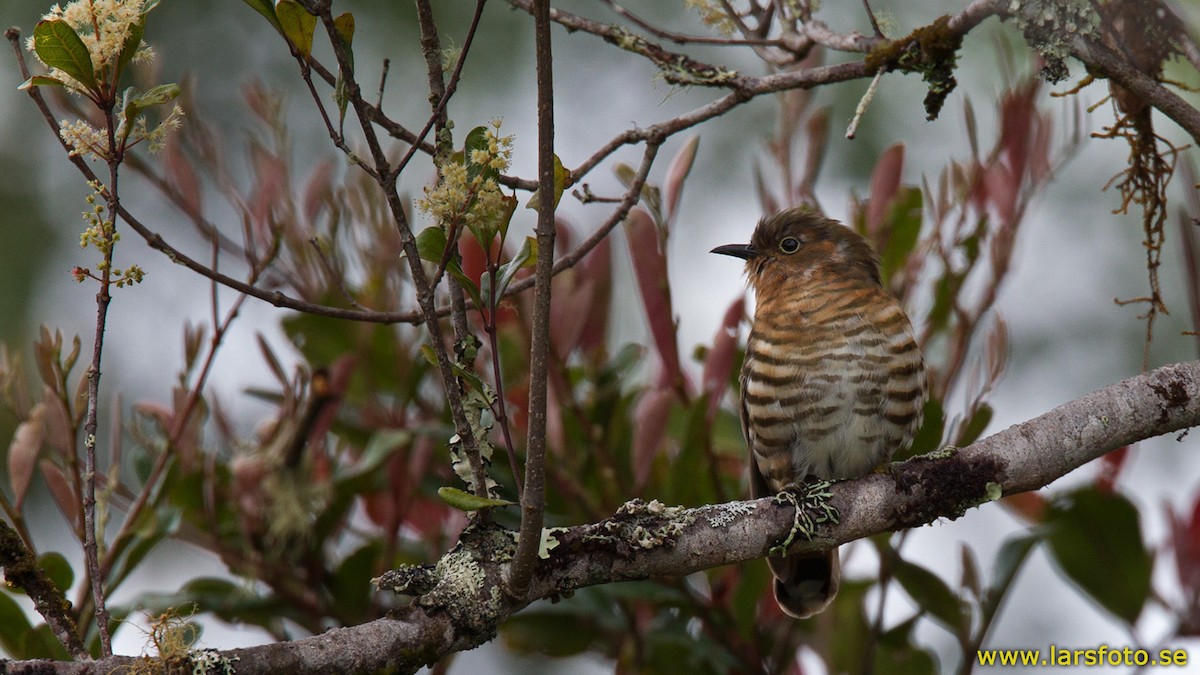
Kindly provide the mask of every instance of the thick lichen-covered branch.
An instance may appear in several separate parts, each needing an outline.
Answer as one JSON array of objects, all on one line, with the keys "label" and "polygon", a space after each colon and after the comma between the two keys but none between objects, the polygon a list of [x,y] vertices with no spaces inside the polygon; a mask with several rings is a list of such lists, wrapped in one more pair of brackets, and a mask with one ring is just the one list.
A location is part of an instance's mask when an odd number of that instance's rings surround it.
[{"label": "thick lichen-covered branch", "polygon": [[[224,657],[237,659],[237,673],[359,671],[387,669],[410,673],[455,651],[472,648],[490,639],[501,621],[536,599],[559,597],[579,587],[662,576],[680,576],[723,565],[763,557],[791,533],[797,520],[794,506],[771,497],[757,500],[684,508],[634,500],[605,521],[544,532],[527,596],[521,600],[497,595],[498,574],[513,550],[512,533],[490,522],[465,533],[461,545],[436,564],[393,577],[383,585],[420,596],[388,618],[296,641],[221,652]],[[803,501],[815,526],[791,545],[794,551],[824,548],[879,533],[917,527],[942,518],[952,519],[1001,496],[1036,490],[1105,453],[1137,441],[1200,424],[1200,361],[1164,367],[1111,385],[961,449],[918,458],[893,466],[893,471],[831,485],[828,497]],[[8,673],[56,672],[63,673],[105,672],[130,660],[116,658],[84,663],[7,662]],[[833,510],[838,519],[823,517]]]}]

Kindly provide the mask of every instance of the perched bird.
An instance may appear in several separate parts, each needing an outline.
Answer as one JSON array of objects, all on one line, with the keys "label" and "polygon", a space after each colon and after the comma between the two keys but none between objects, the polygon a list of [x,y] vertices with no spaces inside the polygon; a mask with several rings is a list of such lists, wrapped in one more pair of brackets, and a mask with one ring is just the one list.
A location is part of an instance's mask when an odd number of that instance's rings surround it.
[{"label": "perched bird", "polygon": [[[878,257],[863,236],[807,206],[781,212],[760,221],[749,244],[722,245],[711,252],[746,259],[746,273],[758,299],[741,375],[741,418],[751,457],[749,469],[753,497],[772,495],[809,478],[836,480],[862,477],[889,460],[895,452],[909,445],[921,421],[926,387],[922,358],[910,322],[898,300],[882,287]],[[836,548],[828,551],[769,557],[775,596],[783,611],[797,618],[811,617],[829,605],[839,586],[840,564]]]}]

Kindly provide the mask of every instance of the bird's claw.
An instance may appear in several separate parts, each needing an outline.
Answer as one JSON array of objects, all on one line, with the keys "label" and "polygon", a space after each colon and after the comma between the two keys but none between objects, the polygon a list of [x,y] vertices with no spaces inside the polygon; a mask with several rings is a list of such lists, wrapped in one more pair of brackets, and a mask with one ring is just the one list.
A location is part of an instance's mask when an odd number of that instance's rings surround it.
[{"label": "bird's claw", "polygon": [[768,551],[772,555],[784,555],[799,535],[806,540],[812,540],[819,524],[839,522],[839,513],[830,503],[832,482],[823,479],[797,484],[790,484],[772,498],[773,503],[780,505],[792,505],[794,512],[793,524],[786,538],[774,546]]}]

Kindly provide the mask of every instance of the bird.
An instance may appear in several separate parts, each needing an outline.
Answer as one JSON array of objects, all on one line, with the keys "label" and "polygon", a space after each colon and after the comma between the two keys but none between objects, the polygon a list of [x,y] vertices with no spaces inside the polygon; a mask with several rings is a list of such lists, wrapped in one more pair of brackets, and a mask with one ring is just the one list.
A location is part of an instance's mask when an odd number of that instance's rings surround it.
[{"label": "bird", "polygon": [[[921,423],[926,394],[924,365],[911,323],[899,300],[883,286],[878,255],[861,235],[808,205],[784,210],[759,221],[749,243],[717,246],[710,252],[744,259],[747,277],[757,299],[740,377],[742,425],[750,456],[749,469],[751,493],[755,498],[773,495],[813,478],[831,481],[863,477],[887,463],[895,453],[909,446]],[[775,598],[784,613],[802,620],[823,611],[834,599],[840,582],[840,561],[836,547],[825,551],[768,556]]]}]

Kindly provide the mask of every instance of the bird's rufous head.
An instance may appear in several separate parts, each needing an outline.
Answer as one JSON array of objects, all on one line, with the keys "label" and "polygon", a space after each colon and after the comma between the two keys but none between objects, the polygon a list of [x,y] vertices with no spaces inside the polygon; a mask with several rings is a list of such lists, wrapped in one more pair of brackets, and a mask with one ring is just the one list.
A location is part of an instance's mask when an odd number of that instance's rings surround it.
[{"label": "bird's rufous head", "polygon": [[870,245],[862,236],[836,221],[825,217],[812,207],[803,206],[785,210],[759,221],[749,244],[734,244],[715,247],[711,252],[745,259],[749,282],[757,289],[794,279],[819,278],[858,278],[878,284],[881,280],[878,257]]}]

